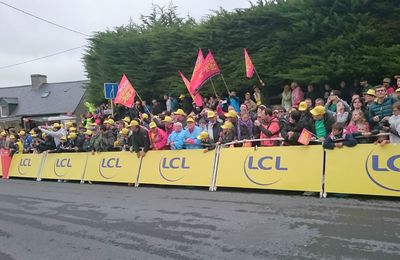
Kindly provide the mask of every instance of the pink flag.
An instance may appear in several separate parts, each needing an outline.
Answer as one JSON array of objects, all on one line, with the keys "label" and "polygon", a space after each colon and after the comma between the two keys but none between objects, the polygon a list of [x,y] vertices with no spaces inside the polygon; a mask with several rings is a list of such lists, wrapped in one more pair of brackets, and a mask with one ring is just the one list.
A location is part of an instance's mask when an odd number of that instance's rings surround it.
[{"label": "pink flag", "polygon": [[220,72],[219,68],[210,50],[208,54],[206,57],[198,70],[196,70],[196,73],[193,73],[192,78],[191,85],[190,87],[192,91],[192,93],[197,93],[204,83],[209,79],[214,76],[219,74]]},{"label": "pink flag", "polygon": [[114,100],[115,105],[116,104],[121,104],[129,108],[133,106],[135,95],[136,97],[136,92],[134,88],[130,82],[129,81],[125,74],[123,74],[123,76],[118,86],[118,89],[116,97]]},{"label": "pink flag", "polygon": [[255,68],[250,58],[246,49],[245,47],[244,49],[245,66],[246,70],[246,76],[247,78],[251,78],[253,76],[255,69]]}]

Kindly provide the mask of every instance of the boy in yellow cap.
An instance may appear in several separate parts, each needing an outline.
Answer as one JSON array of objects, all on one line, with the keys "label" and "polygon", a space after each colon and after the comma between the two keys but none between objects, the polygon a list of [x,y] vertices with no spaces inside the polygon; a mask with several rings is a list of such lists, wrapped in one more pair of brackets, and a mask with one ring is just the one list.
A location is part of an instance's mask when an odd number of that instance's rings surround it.
[{"label": "boy in yellow cap", "polygon": [[216,146],[214,142],[210,139],[209,135],[206,131],[202,131],[197,137],[198,140],[200,140],[201,144],[204,149],[203,152],[206,153],[211,150],[215,149]]}]

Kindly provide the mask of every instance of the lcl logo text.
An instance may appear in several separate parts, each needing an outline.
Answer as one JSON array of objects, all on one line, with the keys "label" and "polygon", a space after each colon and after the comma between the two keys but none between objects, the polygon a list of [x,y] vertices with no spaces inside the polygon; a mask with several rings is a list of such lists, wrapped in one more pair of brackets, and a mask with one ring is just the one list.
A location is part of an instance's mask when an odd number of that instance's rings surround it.
[{"label": "lcl logo text", "polygon": [[161,164],[163,169],[190,169],[190,168],[186,163],[186,158],[175,157],[170,159],[166,158],[163,158],[162,160],[162,164]]},{"label": "lcl logo text", "polygon": [[263,170],[267,171],[271,170],[282,171],[286,171],[289,169],[287,168],[282,166],[281,160],[280,156],[275,157],[269,156],[265,156],[255,160],[253,156],[249,156],[248,159],[247,168],[250,170]]},{"label": "lcl logo text", "polygon": [[374,171],[381,172],[385,172],[389,171],[400,172],[400,168],[398,168],[395,164],[395,163],[400,157],[400,155],[395,155],[388,158],[385,163],[382,159],[381,161],[378,155],[372,155],[371,160],[372,164],[372,168]]},{"label": "lcl logo text", "polygon": [[122,168],[121,164],[120,163],[120,159],[118,158],[111,158],[107,159],[105,158],[101,160],[101,164],[100,164],[102,168]]},{"label": "lcl logo text", "polygon": [[32,166],[31,163],[31,159],[27,158],[23,159],[21,159],[20,162],[20,164],[18,165],[23,166]]},{"label": "lcl logo text", "polygon": [[56,162],[55,166],[57,167],[64,168],[68,168],[72,167],[71,162],[71,160],[69,159],[57,159]]}]

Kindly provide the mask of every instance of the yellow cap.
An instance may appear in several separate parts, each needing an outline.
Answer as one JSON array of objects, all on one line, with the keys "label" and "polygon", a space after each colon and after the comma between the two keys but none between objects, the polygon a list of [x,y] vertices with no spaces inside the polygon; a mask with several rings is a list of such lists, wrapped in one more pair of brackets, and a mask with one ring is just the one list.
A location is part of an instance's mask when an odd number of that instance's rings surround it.
[{"label": "yellow cap", "polygon": [[192,117],[188,117],[190,118],[187,118],[186,122],[187,120],[187,123],[191,122],[189,123],[194,123],[195,121]]},{"label": "yellow cap", "polygon": [[88,130],[83,134],[91,136],[93,133],[91,130]]},{"label": "yellow cap", "polygon": [[123,128],[122,130],[121,128],[120,134],[124,135],[128,135],[129,133],[129,129],[125,128]]},{"label": "yellow cap", "polygon": [[131,120],[130,117],[128,117],[128,116],[124,118],[123,121],[128,122],[126,123],[130,123]]},{"label": "yellow cap", "polygon": [[157,127],[155,126],[157,126],[155,122],[150,122],[149,127],[150,129],[155,128]]},{"label": "yellow cap", "polygon": [[114,125],[115,123],[116,122],[112,119],[109,119],[103,122],[106,124]]},{"label": "yellow cap", "polygon": [[210,135],[206,132],[204,131],[200,133],[197,137],[197,139],[201,140],[204,139],[208,138],[209,136]]},{"label": "yellow cap", "polygon": [[10,135],[10,137],[9,138],[13,140],[15,140],[16,139],[14,135]]},{"label": "yellow cap", "polygon": [[185,98],[185,95],[184,94],[180,94],[179,99],[181,99]]},{"label": "yellow cap", "polygon": [[37,134],[32,134],[31,137],[33,138],[37,138],[38,137]]},{"label": "yellow cap", "polygon": [[130,126],[139,126],[139,124],[136,120],[132,120],[130,123]]},{"label": "yellow cap", "polygon": [[208,118],[212,118],[216,116],[216,115],[214,111],[209,111],[208,110],[207,115]]},{"label": "yellow cap", "polygon": [[75,133],[71,133],[68,135],[68,139],[75,139],[77,136],[77,134]]},{"label": "yellow cap", "polygon": [[365,94],[367,95],[376,96],[375,91],[374,89],[368,89],[368,90]]},{"label": "yellow cap", "polygon": [[301,111],[306,111],[308,106],[306,102],[304,101],[300,102],[299,105],[298,110]]},{"label": "yellow cap", "polygon": [[29,134],[33,135],[31,134],[35,134],[37,133],[33,130],[32,129],[29,133]]},{"label": "yellow cap", "polygon": [[114,141],[114,147],[120,147],[121,145],[120,141],[116,140],[118,141]]},{"label": "yellow cap", "polygon": [[26,134],[26,132],[22,130],[20,130],[19,133],[20,136],[25,136]]},{"label": "yellow cap", "polygon": [[222,125],[221,124],[221,128],[224,129],[232,129],[233,128],[233,124],[231,122],[227,121]]},{"label": "yellow cap", "polygon": [[67,139],[67,137],[65,136],[63,136],[59,139],[62,140],[66,141]]},{"label": "yellow cap", "polygon": [[70,121],[69,121],[64,124],[68,127],[72,127],[73,123]]},{"label": "yellow cap", "polygon": [[61,128],[61,125],[59,123],[55,123],[51,126],[54,128]]},{"label": "yellow cap", "polygon": [[400,92],[400,88],[398,88],[394,91],[396,92]]},{"label": "yellow cap", "polygon": [[142,115],[143,120],[144,119],[148,119],[148,114],[144,113]]},{"label": "yellow cap", "polygon": [[320,115],[324,115],[325,113],[325,108],[322,106],[317,106],[313,108],[310,112],[312,115],[316,116]]},{"label": "yellow cap", "polygon": [[184,111],[181,109],[179,109],[173,113],[176,115],[184,115],[182,116],[186,115]]},{"label": "yellow cap", "polygon": [[233,110],[229,110],[228,112],[224,114],[226,116],[224,117],[231,118],[236,118],[237,117],[237,113]]},{"label": "yellow cap", "polygon": [[172,117],[168,116],[165,116],[164,120],[162,120],[162,122],[173,123],[173,121]]},{"label": "yellow cap", "polygon": [[42,133],[42,138],[45,138],[46,137],[46,133]]},{"label": "yellow cap", "polygon": [[70,127],[69,130],[71,132],[75,132],[78,130],[74,127]]}]

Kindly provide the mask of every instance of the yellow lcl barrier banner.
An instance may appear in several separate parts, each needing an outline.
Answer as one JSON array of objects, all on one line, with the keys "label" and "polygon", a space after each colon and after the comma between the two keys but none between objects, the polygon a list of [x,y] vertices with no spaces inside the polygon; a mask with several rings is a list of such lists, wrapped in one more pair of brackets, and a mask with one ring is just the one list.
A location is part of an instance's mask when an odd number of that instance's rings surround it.
[{"label": "yellow lcl barrier banner", "polygon": [[233,187],[300,191],[311,191],[320,192],[322,184],[323,160],[323,151],[321,146],[295,146],[291,147],[259,147],[258,149],[250,148],[222,148],[220,154],[216,184],[217,187]]},{"label": "yellow lcl barrier banner", "polygon": [[45,161],[43,169],[41,176],[42,179],[53,179],[76,180],[82,180],[85,170],[87,159],[88,153],[51,153],[46,155]]},{"label": "yellow lcl barrier banner", "polygon": [[136,153],[124,152],[102,152],[104,153],[89,154],[87,158],[87,163],[84,178],[85,181],[106,182],[134,183],[135,183],[137,178],[138,172],[138,168],[140,160],[137,158]]},{"label": "yellow lcl barrier banner", "polygon": [[352,148],[346,148],[330,150],[326,151],[325,184],[325,192],[352,194],[381,195],[384,196],[400,196],[400,146],[392,144],[382,146],[370,144],[360,144]]},{"label": "yellow lcl barrier banner", "polygon": [[144,184],[178,185],[199,186],[209,187],[211,183],[213,167],[214,163],[215,151],[210,151],[204,154],[202,149],[198,150],[176,150],[154,151],[149,151],[143,159],[139,179],[139,183]]},{"label": "yellow lcl barrier banner", "polygon": [[40,169],[41,167],[44,154],[15,154],[12,159],[10,168],[9,177],[33,178],[37,178],[39,177]]}]

